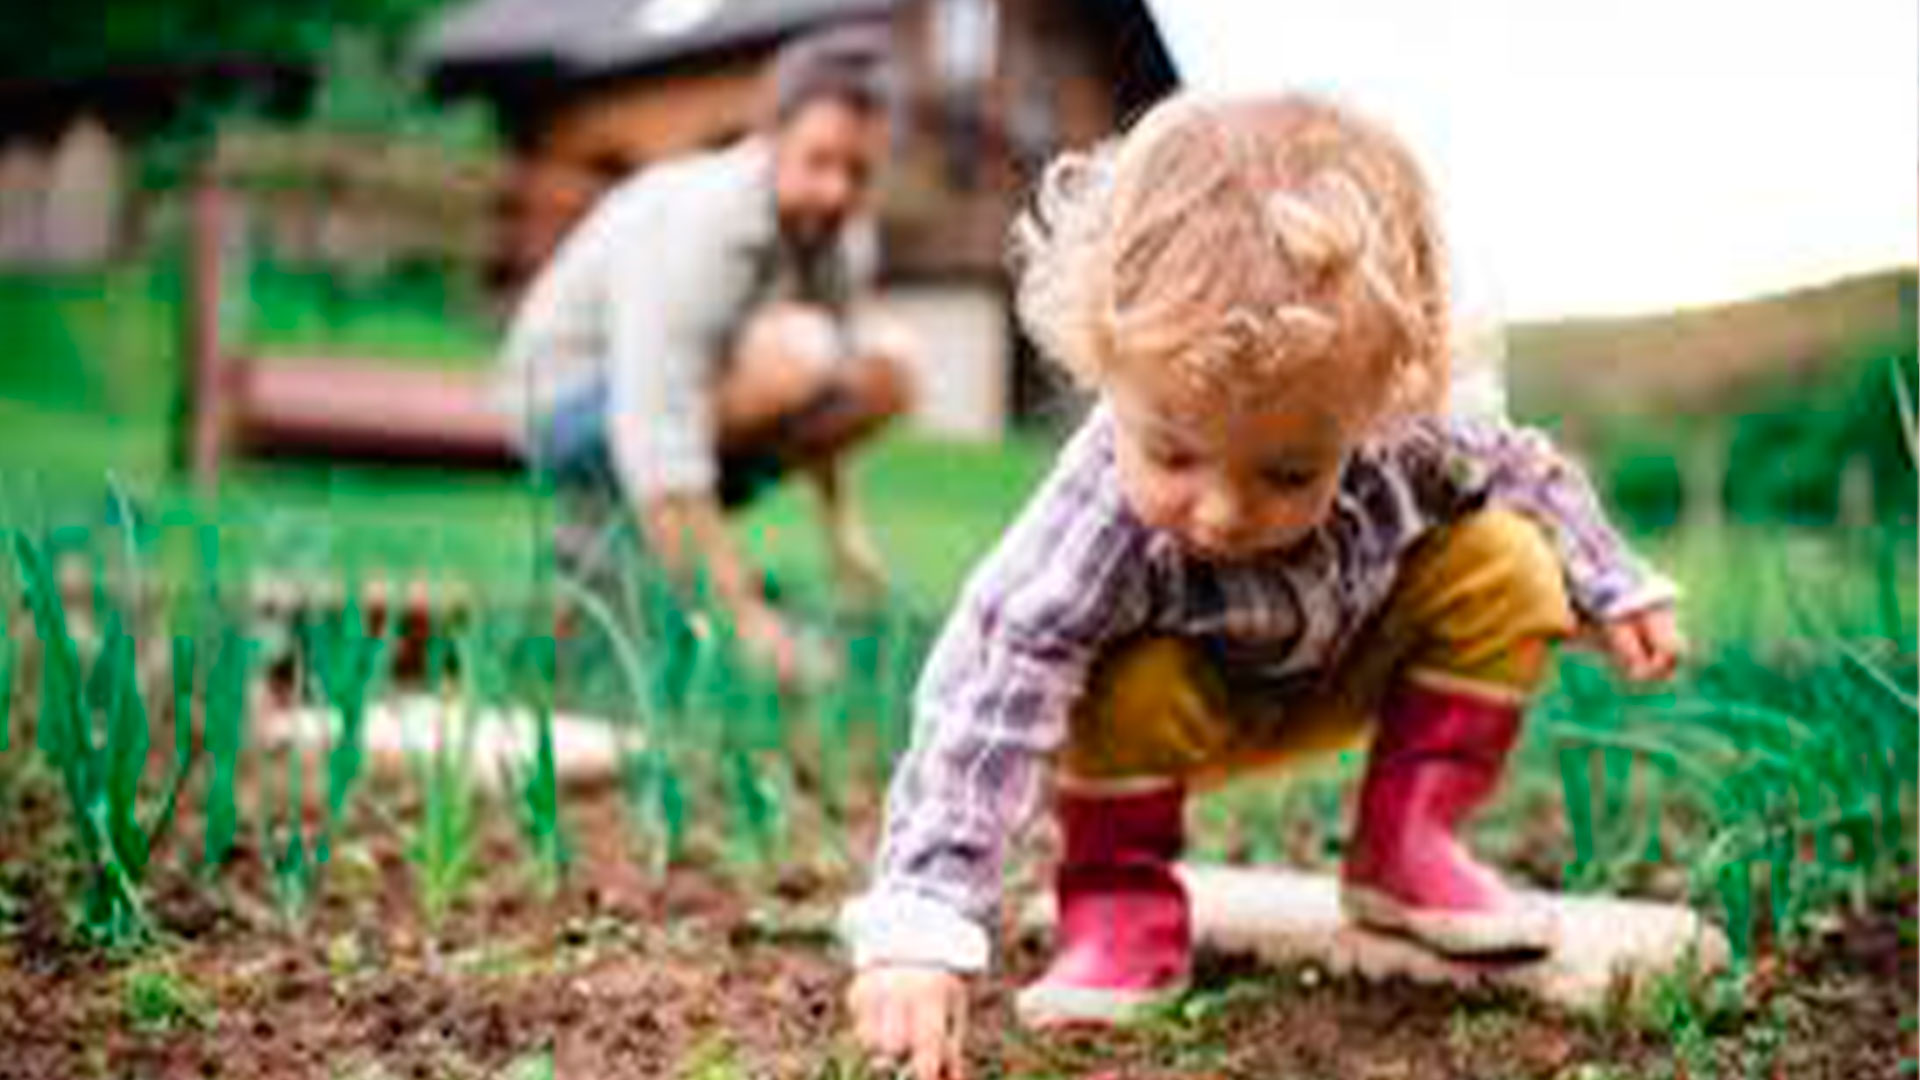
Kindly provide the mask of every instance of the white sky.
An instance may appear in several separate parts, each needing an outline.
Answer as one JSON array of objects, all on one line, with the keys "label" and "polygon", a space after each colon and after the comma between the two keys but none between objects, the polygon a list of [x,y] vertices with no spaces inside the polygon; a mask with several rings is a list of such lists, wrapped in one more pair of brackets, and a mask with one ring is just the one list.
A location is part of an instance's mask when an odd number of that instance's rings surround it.
[{"label": "white sky", "polygon": [[1441,193],[1469,300],[1512,318],[1649,310],[1735,298],[1915,261],[1920,153],[1920,32],[1912,0],[1157,0],[1152,6],[1187,84],[1202,90],[1244,92],[1304,86],[1334,93],[1389,122],[1415,143]]}]

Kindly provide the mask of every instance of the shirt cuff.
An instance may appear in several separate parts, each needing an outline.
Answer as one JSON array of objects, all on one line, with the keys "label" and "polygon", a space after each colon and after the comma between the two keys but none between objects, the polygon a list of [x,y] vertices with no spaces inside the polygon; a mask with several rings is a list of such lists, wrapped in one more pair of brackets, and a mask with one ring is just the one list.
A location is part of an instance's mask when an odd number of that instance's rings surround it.
[{"label": "shirt cuff", "polygon": [[919,894],[901,891],[872,891],[846,904],[838,921],[842,939],[850,949],[856,970],[882,964],[925,965],[963,973],[978,973],[987,969],[992,945],[984,928],[947,904]]},{"label": "shirt cuff", "polygon": [[1610,622],[1656,608],[1676,604],[1681,592],[1677,584],[1666,576],[1650,570],[1643,570],[1633,585],[1595,605],[1588,614],[1594,622]]}]

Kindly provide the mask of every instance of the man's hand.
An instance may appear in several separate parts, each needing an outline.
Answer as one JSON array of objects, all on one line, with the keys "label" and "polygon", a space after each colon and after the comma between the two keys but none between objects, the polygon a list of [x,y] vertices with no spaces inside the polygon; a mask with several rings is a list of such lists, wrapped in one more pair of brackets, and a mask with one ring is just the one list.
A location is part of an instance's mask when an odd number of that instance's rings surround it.
[{"label": "man's hand", "polygon": [[1678,628],[1675,610],[1671,605],[1662,605],[1629,614],[1599,625],[1594,635],[1622,674],[1636,682],[1660,681],[1670,678],[1687,652],[1687,643]]},{"label": "man's hand", "polygon": [[880,965],[860,971],[851,986],[847,997],[858,1043],[887,1067],[907,1066],[914,1080],[965,1080],[964,1051],[967,1003],[966,985],[960,976],[943,968],[907,965]]},{"label": "man's hand", "polygon": [[740,646],[749,660],[772,671],[783,688],[791,689],[798,685],[802,674],[799,642],[773,607],[763,603],[749,605],[735,617],[735,632]]},{"label": "man's hand", "polygon": [[658,497],[644,505],[642,519],[650,547],[674,579],[684,585],[691,582],[702,558],[714,597],[733,624],[736,643],[750,660],[772,671],[785,689],[796,688],[802,677],[802,657],[796,637],[765,599],[759,582],[731,536],[718,507],[708,496],[683,494]]},{"label": "man's hand", "polygon": [[847,602],[861,609],[875,609],[885,598],[889,588],[887,568],[870,536],[862,529],[855,527],[837,532],[833,539],[833,559],[838,588]]}]

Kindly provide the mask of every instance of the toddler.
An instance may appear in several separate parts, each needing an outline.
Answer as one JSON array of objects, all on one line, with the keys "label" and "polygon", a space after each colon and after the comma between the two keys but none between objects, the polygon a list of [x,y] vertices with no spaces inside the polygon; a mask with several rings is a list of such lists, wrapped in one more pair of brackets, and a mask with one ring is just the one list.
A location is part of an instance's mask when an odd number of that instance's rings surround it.
[{"label": "toddler", "polygon": [[1290,757],[1372,739],[1340,889],[1348,918],[1452,956],[1541,953],[1554,945],[1551,915],[1522,901],[1455,840],[1456,825],[1493,793],[1554,644],[1588,622],[1629,677],[1665,678],[1681,652],[1671,584],[1639,563],[1605,521],[1589,483],[1536,432],[1447,415],[1448,287],[1431,200],[1417,166],[1393,135],[1340,107],[1309,96],[1245,100],[1170,99],[1145,115],[1116,147],[1057,161],[1015,231],[1021,319],[1042,348],[1098,396],[1096,405],[1024,512],[970,580],[921,677],[913,742],[893,781],[874,883],[842,918],[857,972],[849,999],[859,1040],[928,1080],[958,1073],[966,975],[986,969],[1006,843],[1048,795],[1061,832],[1056,957],[1015,1006],[1025,1024],[1118,1023],[1182,989],[1190,955],[1189,902],[1175,873],[1187,793]]}]

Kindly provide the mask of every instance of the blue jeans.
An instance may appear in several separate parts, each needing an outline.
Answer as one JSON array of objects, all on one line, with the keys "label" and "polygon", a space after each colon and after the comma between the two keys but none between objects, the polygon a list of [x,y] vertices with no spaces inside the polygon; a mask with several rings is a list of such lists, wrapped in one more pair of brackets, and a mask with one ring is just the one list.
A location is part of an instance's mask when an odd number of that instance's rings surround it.
[{"label": "blue jeans", "polygon": [[[561,487],[598,489],[617,496],[620,490],[607,439],[609,393],[604,383],[597,383],[559,401],[543,423],[536,423],[527,451],[532,467]],[[772,449],[747,452],[721,452],[717,465],[719,474],[716,495],[723,508],[732,509],[749,503],[782,480],[787,466]]]}]

